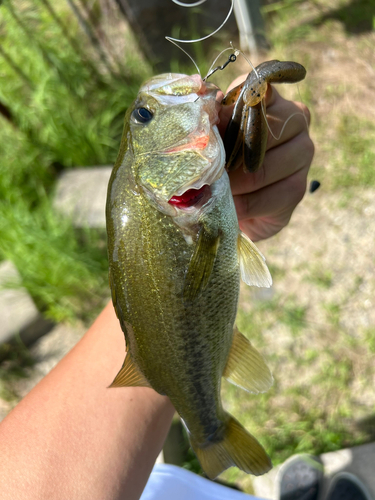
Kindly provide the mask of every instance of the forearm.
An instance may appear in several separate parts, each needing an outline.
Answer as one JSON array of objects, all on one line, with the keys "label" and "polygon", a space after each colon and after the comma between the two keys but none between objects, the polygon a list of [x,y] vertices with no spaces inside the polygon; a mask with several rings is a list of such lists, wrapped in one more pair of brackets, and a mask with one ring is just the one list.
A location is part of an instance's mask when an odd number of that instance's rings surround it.
[{"label": "forearm", "polygon": [[147,388],[129,388],[107,389],[121,366],[124,355],[124,344],[123,335],[113,311],[112,305],[108,305],[78,345],[31,391],[0,425],[0,487],[2,500],[24,499],[31,500],[83,499],[100,500],[125,498],[129,500],[139,498],[157,456],[166,437],[174,410],[168,399]]}]

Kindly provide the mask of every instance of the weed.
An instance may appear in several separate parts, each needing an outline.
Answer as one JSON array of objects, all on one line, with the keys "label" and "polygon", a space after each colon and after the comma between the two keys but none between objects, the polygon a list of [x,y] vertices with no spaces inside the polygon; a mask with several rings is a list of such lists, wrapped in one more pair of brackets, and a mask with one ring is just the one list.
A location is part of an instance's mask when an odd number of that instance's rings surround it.
[{"label": "weed", "polygon": [[297,335],[301,329],[307,324],[305,319],[307,307],[306,306],[302,306],[296,303],[294,297],[290,297],[281,305],[279,313],[279,320],[283,323],[289,327],[293,335]]},{"label": "weed", "polygon": [[331,270],[325,270],[320,267],[316,267],[311,270],[310,274],[306,277],[305,278],[306,281],[313,283],[323,288],[328,289],[332,286],[333,278],[333,274]]},{"label": "weed", "polygon": [[225,397],[230,399],[230,410],[263,444],[272,458],[275,466],[293,454],[305,452],[317,454],[324,452],[333,451],[346,447],[349,442],[356,443],[361,439],[361,434],[353,435],[343,416],[343,409],[341,404],[322,407],[309,393],[308,387],[301,387],[298,393],[294,390],[286,396],[284,390],[283,404],[278,404],[278,387],[271,389],[268,393],[254,397],[251,401],[240,407],[236,404],[237,398],[241,399],[238,389],[225,385]]},{"label": "weed", "polygon": [[[141,81],[145,77],[147,69],[129,54],[126,61],[126,68],[121,75],[105,71],[87,46],[81,40],[81,34],[75,20],[63,4],[56,5],[53,11],[45,9],[46,2],[22,5],[6,0],[0,11],[1,25],[0,35],[2,51],[0,55],[0,70],[1,74],[0,101],[9,112],[7,119],[0,117],[2,124],[0,131],[0,259],[9,259],[16,265],[28,290],[41,310],[57,321],[83,314],[100,303],[107,292],[105,244],[95,231],[86,230],[82,239],[68,221],[55,214],[50,203],[57,175],[61,170],[77,166],[111,164],[115,160],[122,130],[124,111],[133,99]],[[51,11],[55,13],[63,26],[69,26],[69,39],[52,16]],[[82,48],[78,51],[74,50],[75,45]]]},{"label": "weed", "polygon": [[341,305],[336,303],[325,303],[327,304],[323,304],[323,308],[325,309],[328,321],[332,326],[337,327],[339,326],[341,311]]},{"label": "weed", "polygon": [[304,353],[304,360],[306,363],[310,363],[316,360],[319,356],[319,351],[315,349],[306,349]]},{"label": "weed", "polygon": [[343,115],[337,127],[337,134],[331,147],[335,148],[338,154],[335,163],[333,183],[333,187],[375,186],[375,173],[373,167],[375,160],[375,146],[372,138],[375,133],[375,124],[369,121],[362,119],[355,115]]},{"label": "weed", "polygon": [[21,204],[10,212],[0,206],[0,226],[0,230],[3,236],[0,242],[0,252],[8,259],[13,261],[19,271],[22,278],[22,284],[26,287],[40,309],[49,317],[57,321],[67,318],[73,319],[74,315],[83,316],[87,307],[85,300],[89,299],[90,307],[99,302],[106,292],[107,278],[107,261],[105,250],[101,250],[93,232],[87,231],[86,237],[78,241],[76,232],[69,220],[56,216],[48,202],[29,213]]},{"label": "weed", "polygon": [[286,270],[272,263],[267,262],[268,267],[271,275],[274,281],[280,280],[285,277],[286,274]]},{"label": "weed", "polygon": [[375,327],[370,327],[372,328],[368,328],[365,333],[365,340],[368,348],[371,353],[375,353]]}]

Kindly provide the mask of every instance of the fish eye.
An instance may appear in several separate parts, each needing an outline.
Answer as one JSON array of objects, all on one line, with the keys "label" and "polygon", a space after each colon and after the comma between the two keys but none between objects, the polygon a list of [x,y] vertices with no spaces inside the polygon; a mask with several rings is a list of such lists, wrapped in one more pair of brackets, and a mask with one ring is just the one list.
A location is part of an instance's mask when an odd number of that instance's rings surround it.
[{"label": "fish eye", "polygon": [[135,122],[135,123],[142,124],[149,122],[153,117],[153,115],[151,111],[146,108],[142,107],[140,108],[134,109],[132,113],[132,117]]}]

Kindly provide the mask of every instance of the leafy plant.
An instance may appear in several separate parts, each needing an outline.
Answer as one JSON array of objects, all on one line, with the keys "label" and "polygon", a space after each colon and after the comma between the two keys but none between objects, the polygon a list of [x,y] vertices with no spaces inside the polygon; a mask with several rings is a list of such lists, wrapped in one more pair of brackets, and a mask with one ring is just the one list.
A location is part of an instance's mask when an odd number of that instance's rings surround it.
[{"label": "leafy plant", "polygon": [[99,303],[107,293],[105,243],[97,232],[88,229],[80,233],[73,229],[71,221],[62,219],[52,208],[53,189],[58,175],[62,170],[78,166],[105,165],[112,164],[116,157],[122,130],[124,112],[133,99],[148,70],[144,63],[130,53],[123,57],[116,71],[108,69],[98,57],[78,25],[76,18],[65,3],[53,4],[48,0],[40,0],[31,3],[18,0],[4,0],[0,8],[0,121],[0,259],[10,259],[15,263],[27,288],[42,311],[55,320],[74,317]]}]

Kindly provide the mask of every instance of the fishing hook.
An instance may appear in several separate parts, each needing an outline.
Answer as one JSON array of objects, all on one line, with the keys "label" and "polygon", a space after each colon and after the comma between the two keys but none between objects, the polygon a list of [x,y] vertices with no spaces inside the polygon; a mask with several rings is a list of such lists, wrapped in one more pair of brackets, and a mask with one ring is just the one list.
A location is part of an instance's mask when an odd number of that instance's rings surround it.
[{"label": "fishing hook", "polygon": [[210,77],[217,71],[220,70],[224,70],[231,62],[235,62],[237,58],[237,55],[234,53],[232,53],[229,57],[227,61],[221,66],[218,66],[210,71],[203,79],[203,81],[205,81]]}]

